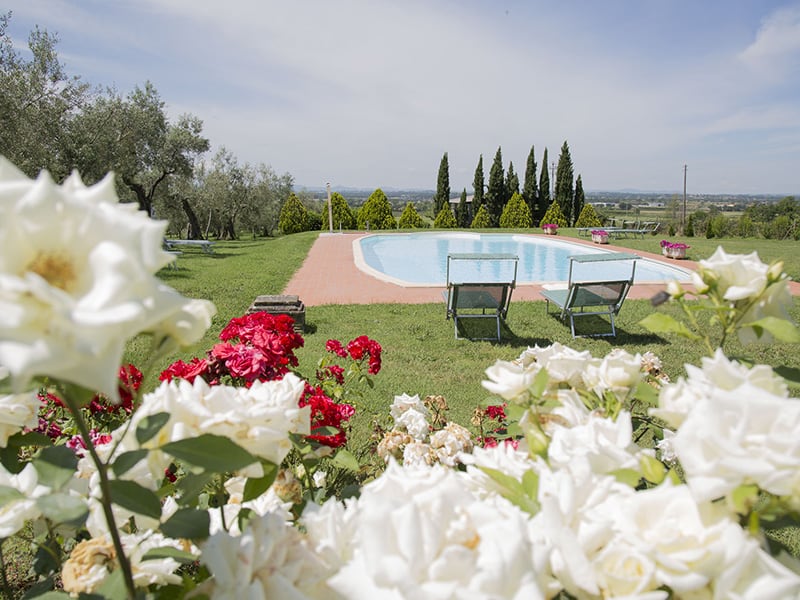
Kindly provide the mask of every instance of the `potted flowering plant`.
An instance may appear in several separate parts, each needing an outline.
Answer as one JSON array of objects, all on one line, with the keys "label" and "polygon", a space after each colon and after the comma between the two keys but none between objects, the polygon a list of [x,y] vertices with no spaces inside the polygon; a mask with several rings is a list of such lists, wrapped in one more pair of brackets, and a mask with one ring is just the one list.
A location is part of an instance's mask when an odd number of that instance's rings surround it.
[{"label": "potted flowering plant", "polygon": [[678,259],[686,259],[686,250],[691,247],[685,243],[677,242],[670,242],[667,240],[662,240],[660,243],[663,255],[669,258]]},{"label": "potted flowering plant", "polygon": [[592,230],[591,232],[592,242],[600,244],[608,244],[609,239],[609,235],[607,231],[601,229],[599,230]]},{"label": "potted flowering plant", "polygon": [[543,230],[545,234],[552,235],[557,235],[558,225],[554,223],[548,223],[542,225]]}]

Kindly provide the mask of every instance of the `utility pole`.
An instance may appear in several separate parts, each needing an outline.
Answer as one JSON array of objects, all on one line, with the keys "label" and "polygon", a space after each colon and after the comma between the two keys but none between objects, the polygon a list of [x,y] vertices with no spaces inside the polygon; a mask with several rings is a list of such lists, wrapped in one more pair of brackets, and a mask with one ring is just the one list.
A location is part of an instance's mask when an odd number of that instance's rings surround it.
[{"label": "utility pole", "polygon": [[682,230],[682,234],[686,235],[685,234],[686,228],[686,219],[687,197],[686,193],[687,171],[688,167],[684,164],[683,198]]},{"label": "utility pole", "polygon": [[551,187],[551,201],[555,200],[555,170],[556,166],[554,161],[551,161],[551,175],[550,179]]},{"label": "utility pole", "polygon": [[333,234],[332,213],[331,192],[330,183],[326,183],[327,195],[328,210],[329,222],[329,232]]}]

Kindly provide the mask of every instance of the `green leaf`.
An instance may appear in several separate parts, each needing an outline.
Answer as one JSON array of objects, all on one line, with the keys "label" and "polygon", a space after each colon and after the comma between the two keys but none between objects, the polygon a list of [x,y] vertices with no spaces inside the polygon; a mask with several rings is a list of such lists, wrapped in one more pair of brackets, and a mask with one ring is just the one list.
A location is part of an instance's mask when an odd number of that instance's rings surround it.
[{"label": "green leaf", "polygon": [[640,381],[635,388],[634,397],[649,406],[658,406],[658,401],[659,393],[657,389],[645,381]]},{"label": "green leaf", "polygon": [[115,459],[112,465],[112,471],[117,477],[121,477],[123,475],[136,465],[136,464],[147,456],[148,450],[144,449],[140,449],[123,453]]},{"label": "green leaf", "polygon": [[78,464],[78,459],[75,453],[65,446],[50,446],[52,447],[43,448],[39,455],[33,462],[39,477],[39,483],[47,486],[56,491],[61,489],[64,485],[72,479]]},{"label": "green leaf", "polygon": [[523,489],[527,496],[531,498],[537,498],[538,494],[539,476],[532,470],[528,470],[523,473],[522,482]]},{"label": "green leaf", "polygon": [[618,469],[608,473],[616,478],[619,482],[634,488],[638,485],[641,478],[642,477],[640,473],[632,469]]},{"label": "green leaf", "polygon": [[109,482],[112,501],[121,507],[136,513],[156,519],[160,519],[161,515],[161,504],[156,494],[152,491],[142,486],[135,482],[126,480],[113,480]]},{"label": "green leaf", "polygon": [[547,387],[548,382],[550,378],[546,368],[541,368],[535,376],[532,384],[529,389],[531,395],[535,398],[540,398],[544,393]]},{"label": "green leaf", "polygon": [[336,435],[341,431],[338,428],[330,426],[319,426],[311,429],[311,435],[327,437]]},{"label": "green leaf", "polygon": [[769,316],[752,322],[744,324],[740,327],[750,327],[754,329],[759,338],[762,336],[764,331],[768,332],[777,340],[789,343],[796,343],[800,342],[800,333],[795,325],[789,320]]},{"label": "green leaf", "polygon": [[759,489],[757,485],[747,484],[742,484],[732,491],[731,497],[733,505],[737,513],[744,515],[750,513],[758,500],[759,493]]},{"label": "green leaf", "polygon": [[0,448],[0,463],[10,474],[19,474],[23,469],[26,464],[19,460],[20,452],[19,454],[19,449],[8,444],[5,448]]},{"label": "green leaf", "polygon": [[165,452],[180,460],[208,471],[220,473],[239,470],[258,461],[258,459],[228,438],[211,434],[203,434],[195,438],[191,438],[165,444],[160,448]]},{"label": "green leaf", "polygon": [[344,449],[339,449],[332,459],[332,463],[337,466],[353,472],[358,472],[360,468],[359,462],[353,454]]},{"label": "green leaf", "polygon": [[29,598],[34,598],[37,600],[60,600],[71,599],[72,597],[67,593],[59,591],[48,591],[43,594],[34,596],[26,597]]},{"label": "green leaf", "polygon": [[36,504],[42,514],[56,524],[60,524],[79,525],[83,523],[88,515],[88,507],[85,501],[78,497],[69,494],[61,493],[55,493],[40,497],[36,500]]},{"label": "green leaf", "polygon": [[176,487],[179,492],[177,499],[180,505],[187,506],[194,504],[197,500],[198,496],[204,491],[205,487],[213,478],[213,473],[192,474],[190,473],[178,480]]},{"label": "green leaf", "polygon": [[248,478],[245,483],[242,501],[246,502],[257,498],[267,491],[275,480],[279,469],[278,465],[267,461],[262,461],[262,468],[264,472],[263,476],[259,478]]},{"label": "green leaf", "polygon": [[503,488],[502,495],[511,502],[529,514],[534,515],[539,512],[539,505],[535,497],[529,496],[526,492],[526,487],[519,481],[513,477],[498,470],[487,467],[480,467],[482,471],[488,475],[492,480]]},{"label": "green leaf", "polygon": [[786,366],[779,366],[772,369],[780,376],[787,380],[791,384],[796,385],[800,385],[800,369]]},{"label": "green leaf", "polygon": [[700,341],[702,337],[689,330],[685,325],[671,316],[659,312],[653,312],[638,323],[653,333],[672,333],[694,341]]},{"label": "green leaf", "polygon": [[169,537],[177,539],[185,539],[200,540],[205,539],[209,536],[210,518],[208,511],[189,508],[183,508],[175,512],[168,520],[161,524],[160,529],[163,534]]},{"label": "green leaf", "polygon": [[129,597],[125,583],[124,576],[120,568],[116,568],[103,580],[102,584],[98,587],[97,592],[106,598],[111,599],[120,598],[125,598]]},{"label": "green leaf", "polygon": [[136,431],[136,438],[139,444],[143,444],[157,435],[158,433],[168,421],[170,416],[167,412],[162,412],[143,418],[137,426]]},{"label": "green leaf", "polygon": [[4,507],[8,503],[20,500],[27,498],[27,496],[23,494],[16,489],[12,487],[6,486],[0,486],[0,508]]},{"label": "green leaf", "polygon": [[667,470],[663,463],[654,457],[641,454],[639,460],[640,466],[642,469],[642,476],[648,481],[656,484],[660,484],[666,476]]},{"label": "green leaf", "polygon": [[196,556],[190,552],[179,550],[173,547],[167,546],[166,547],[162,547],[150,549],[142,556],[142,560],[153,560],[167,558],[171,558],[183,564],[190,564],[197,560]]},{"label": "green leaf", "polygon": [[53,445],[52,441],[47,435],[37,432],[18,432],[8,438],[7,445],[17,448],[28,446],[34,446],[43,447]]}]

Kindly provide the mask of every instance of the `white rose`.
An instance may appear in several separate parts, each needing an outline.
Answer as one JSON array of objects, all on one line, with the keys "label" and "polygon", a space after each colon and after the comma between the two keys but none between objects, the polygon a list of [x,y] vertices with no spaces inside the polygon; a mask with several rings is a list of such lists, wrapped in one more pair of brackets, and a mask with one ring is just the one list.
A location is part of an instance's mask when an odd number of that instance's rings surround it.
[{"label": "white rose", "polygon": [[463,452],[469,453],[473,449],[473,444],[470,432],[462,426],[452,422],[449,422],[440,430],[434,433],[430,437],[430,443],[431,447],[435,452],[440,463],[449,466],[455,466],[458,461],[458,455]]},{"label": "white rose", "polygon": [[396,420],[402,416],[406,411],[412,409],[427,417],[429,413],[428,409],[420,399],[418,395],[410,396],[406,394],[401,394],[403,395],[395,396],[392,404],[390,408],[390,414],[392,418]]},{"label": "white rose", "polygon": [[624,396],[644,377],[641,370],[642,360],[639,354],[633,355],[620,348],[615,348],[598,363],[591,363],[587,365],[584,377],[586,387],[594,391],[601,397],[605,391],[610,391],[619,396]]},{"label": "white rose", "polygon": [[417,468],[401,467],[391,460],[386,471],[377,479],[363,487],[355,517],[356,536],[353,540],[353,556],[328,583],[342,595],[351,599],[394,598],[542,598],[533,548],[527,534],[527,517],[511,504],[479,500],[470,490],[461,473],[445,467]]},{"label": "white rose", "polygon": [[789,496],[796,501],[800,498],[800,401],[774,395],[747,382],[733,390],[715,389],[691,410],[673,438],[673,447],[681,463],[689,486],[699,500],[712,500],[726,495],[743,483],[754,483],[763,489],[778,496]]},{"label": "white rose", "polygon": [[207,433],[226,437],[254,455],[279,464],[292,448],[288,433],[308,434],[310,430],[310,407],[299,408],[298,403],[304,389],[304,381],[291,372],[281,380],[265,382],[256,381],[249,389],[220,385],[211,387],[200,377],[191,382],[182,379],[163,383],[152,392],[144,395],[140,408],[132,416],[130,426],[121,426],[114,436],[125,435],[121,442],[119,452],[141,448],[135,437],[136,426],[146,417],[162,412],[169,414],[170,418],[154,437],[142,446],[151,450],[146,458],[153,476],[158,479],[163,477],[163,470],[172,459],[156,449],[167,443],[195,437]]},{"label": "white rose", "polygon": [[623,410],[615,421],[592,413],[585,423],[569,427],[553,427],[548,453],[549,462],[552,466],[569,470],[577,458],[585,459],[596,474],[610,473],[618,469],[633,469],[638,471],[640,455],[652,452],[640,448],[632,441],[632,425],[629,413]]},{"label": "white rose", "polygon": [[667,586],[679,597],[699,597],[718,598],[780,598],[797,597],[800,590],[800,577],[760,549],[758,542],[727,516],[718,504],[697,503],[686,485],[675,486],[666,484],[623,497],[618,503],[607,506],[617,535],[608,546],[634,546],[639,554],[650,559],[655,567],[653,576],[656,586]]},{"label": "white rose", "polygon": [[482,382],[484,388],[510,402],[523,402],[527,400],[529,395],[529,390],[540,368],[536,363],[526,366],[507,361],[497,360],[495,364],[484,371],[489,379]]},{"label": "white rose", "polygon": [[0,336],[0,363],[9,369],[16,391],[23,391],[33,377],[46,376],[67,381],[103,393],[114,400],[118,398],[117,372],[127,340],[141,332],[151,330],[183,309],[187,299],[159,281],[154,274],[172,259],[161,247],[167,223],[152,220],[134,204],[120,204],[110,175],[91,187],[85,186],[75,172],[59,187],[46,172],[31,181],[0,156]]},{"label": "white rose", "polygon": [[582,387],[582,375],[589,364],[596,364],[599,360],[592,358],[590,351],[578,351],[556,342],[549,346],[543,347],[535,346],[524,351],[518,359],[524,367],[536,362],[542,368],[547,370],[550,384],[566,383],[571,386],[577,388]]},{"label": "white rose", "polygon": [[720,245],[709,259],[700,260],[699,264],[701,276],[706,279],[704,272],[710,272],[717,285],[724,299],[734,301],[755,297],[763,291],[767,283],[767,275],[769,267],[760,260],[756,252],[746,255],[727,254]]},{"label": "white rose", "polygon": [[50,488],[38,484],[38,474],[32,463],[28,463],[19,474],[10,473],[0,464],[0,487],[12,488],[21,494],[22,498],[9,500],[0,505],[0,539],[4,539],[18,532],[25,526],[26,522],[37,517],[41,514],[36,504],[36,499],[50,493]]},{"label": "white rose", "polygon": [[717,349],[713,357],[702,357],[700,367],[686,363],[687,379],[680,378],[675,382],[664,385],[659,392],[659,406],[650,410],[650,414],[660,418],[676,429],[682,424],[690,410],[703,399],[708,397],[717,389],[734,390],[747,383],[763,390],[770,394],[788,398],[788,387],[785,381],[775,373],[769,365],[756,365],[749,367],[727,358],[721,349]]},{"label": "white rose", "polygon": [[430,426],[426,418],[427,412],[423,413],[413,408],[408,408],[401,414],[395,418],[395,427],[401,430],[404,430],[417,441],[422,441],[426,440],[430,431]]},{"label": "white rose", "polygon": [[248,599],[289,598],[335,598],[324,582],[329,570],[310,547],[302,534],[279,515],[268,514],[250,519],[245,531],[240,536],[233,536],[225,532],[214,533],[202,546],[201,562],[207,566],[213,576],[197,587],[198,593],[204,593],[216,598],[244,598]]},{"label": "white rose", "polygon": [[35,428],[38,424],[38,413],[41,406],[41,401],[35,392],[30,392],[23,394],[14,394],[6,395],[0,394],[0,448],[5,448],[10,437],[24,428]]}]

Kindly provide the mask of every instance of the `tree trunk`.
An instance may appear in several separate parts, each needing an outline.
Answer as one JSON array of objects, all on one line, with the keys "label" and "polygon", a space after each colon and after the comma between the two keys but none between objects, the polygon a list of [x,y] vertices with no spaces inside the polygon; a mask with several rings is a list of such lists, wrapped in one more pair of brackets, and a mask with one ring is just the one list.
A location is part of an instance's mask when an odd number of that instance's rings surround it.
[{"label": "tree trunk", "polygon": [[234,240],[236,237],[233,219],[229,217],[224,220],[223,227],[221,234],[221,238],[224,239]]},{"label": "tree trunk", "polygon": [[187,235],[187,239],[203,239],[201,227],[196,215],[187,199],[182,197],[181,202],[182,207],[188,219],[189,225]]}]

